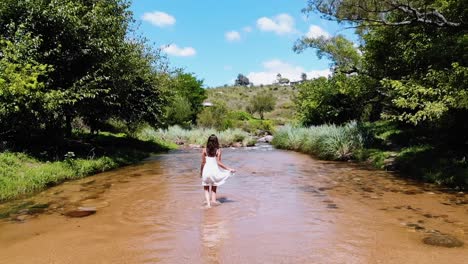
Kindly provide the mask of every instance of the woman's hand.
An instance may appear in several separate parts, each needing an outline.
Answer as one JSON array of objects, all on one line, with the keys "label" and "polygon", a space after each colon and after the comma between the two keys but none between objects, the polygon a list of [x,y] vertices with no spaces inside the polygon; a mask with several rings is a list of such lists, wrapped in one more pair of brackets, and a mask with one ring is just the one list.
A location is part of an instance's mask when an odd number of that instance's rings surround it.
[{"label": "woman's hand", "polygon": [[235,169],[229,168],[229,170],[231,173],[235,173],[237,171]]}]

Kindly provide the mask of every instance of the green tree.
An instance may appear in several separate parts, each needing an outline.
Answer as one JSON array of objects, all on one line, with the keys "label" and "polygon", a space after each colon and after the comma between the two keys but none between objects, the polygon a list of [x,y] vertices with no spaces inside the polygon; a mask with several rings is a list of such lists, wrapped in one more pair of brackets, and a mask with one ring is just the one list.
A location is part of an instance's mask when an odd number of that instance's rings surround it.
[{"label": "green tree", "polygon": [[193,112],[190,103],[186,97],[180,95],[176,95],[171,98],[170,104],[166,107],[167,123],[169,125],[180,125],[184,127],[189,127],[191,123]]},{"label": "green tree", "polygon": [[231,125],[230,121],[228,117],[228,109],[225,103],[221,101],[214,101],[212,107],[206,107],[198,114],[197,121],[198,126],[206,128],[214,128],[220,130],[224,130],[230,127]]},{"label": "green tree", "polygon": [[332,66],[335,72],[347,73],[358,72],[361,68],[361,55],[352,42],[348,40],[342,35],[338,35],[330,38],[321,36],[316,38],[303,37],[296,42],[293,48],[294,52],[300,53],[307,48],[311,48],[316,49],[318,58],[320,59],[324,57],[332,61]]},{"label": "green tree", "polygon": [[257,93],[256,95],[252,97],[247,108],[247,111],[251,113],[257,113],[259,114],[261,119],[263,120],[264,118],[264,113],[274,110],[276,103],[276,98],[270,93]]},{"label": "green tree", "polygon": [[434,0],[417,1],[395,0],[383,0],[379,1],[371,0],[345,0],[341,1],[327,0],[308,0],[307,8],[302,9],[305,13],[318,11],[324,18],[341,22],[351,22],[359,25],[368,24],[390,26],[396,26],[419,25],[421,24],[438,27],[466,27],[466,22],[460,14],[466,15],[466,1]]},{"label": "green tree", "polygon": [[[465,78],[468,60],[467,49],[468,45],[467,34],[468,2],[440,0],[420,1],[387,0],[383,1],[359,1],[355,0],[335,1],[328,1],[309,0],[305,12],[318,12],[329,19],[347,23],[357,28],[357,32],[362,39],[362,56],[354,51],[350,43],[337,37],[330,38],[302,39],[297,42],[295,48],[297,52],[310,47],[318,49],[319,56],[326,55],[334,61],[335,72],[347,73],[353,71],[366,78],[362,80],[373,80],[361,84],[368,87],[362,91],[372,92],[373,96],[364,96],[371,100],[374,111],[380,111],[383,117],[392,119],[423,128],[445,128],[449,131],[467,131],[468,127],[459,124],[467,123],[462,118],[468,114],[465,104],[467,91]],[[458,139],[464,140],[463,132],[459,132]]]},{"label": "green tree", "polygon": [[362,76],[353,76],[349,77],[343,74],[338,74],[329,78],[321,77],[303,83],[298,86],[298,93],[295,99],[297,113],[299,118],[304,125],[318,125],[328,123],[342,124],[352,120],[367,120],[371,119],[372,110],[373,105],[371,99],[372,93],[367,90],[368,84],[372,80]]},{"label": "green tree", "polygon": [[[47,65],[47,77],[38,78],[43,84],[42,92],[44,99],[36,105],[44,118],[23,125],[32,127],[36,126],[44,128],[48,131],[65,132],[70,136],[72,119],[80,116],[92,127],[96,127],[110,117],[115,117],[129,123],[147,122],[156,125],[162,121],[165,98],[161,88],[165,79],[159,74],[160,70],[156,65],[161,64],[160,55],[148,49],[144,41],[132,35],[131,28],[133,20],[127,0],[106,0],[100,1],[68,0],[61,1],[43,0],[6,0],[0,2],[0,37],[15,44],[20,36],[28,35],[36,41],[35,48],[30,50],[23,49],[18,56],[22,58],[30,57],[39,65]],[[20,61],[20,64],[27,64],[27,61]],[[52,104],[50,98],[54,99]]]},{"label": "green tree", "polygon": [[23,32],[19,32],[13,42],[5,39],[0,39],[0,122],[0,137],[5,138],[12,136],[24,136],[25,132],[33,133],[40,129],[42,123],[56,110],[57,104],[57,100],[60,100],[60,95],[46,90],[44,79],[51,70],[48,66],[37,62],[31,57],[24,55],[28,53],[33,53],[39,42],[37,38],[32,38],[30,34],[23,34]]},{"label": "green tree", "polygon": [[250,83],[249,79],[245,76],[242,74],[238,74],[237,79],[235,81],[235,85],[244,86],[248,86]]},{"label": "green tree", "polygon": [[[182,112],[186,113],[190,112],[190,115],[186,115],[185,120],[177,120],[183,123],[174,123],[175,119],[172,119],[171,116],[168,116],[168,120],[169,124],[195,123],[197,115],[202,109],[202,103],[207,97],[205,89],[203,87],[203,81],[196,78],[193,74],[189,73],[185,73],[178,69],[171,79],[169,86],[169,90],[176,99],[171,102],[168,108],[174,108],[180,110],[185,110]],[[175,105],[181,102],[181,100],[186,102],[188,107],[182,107]],[[186,114],[180,113],[179,116],[185,115]]]}]

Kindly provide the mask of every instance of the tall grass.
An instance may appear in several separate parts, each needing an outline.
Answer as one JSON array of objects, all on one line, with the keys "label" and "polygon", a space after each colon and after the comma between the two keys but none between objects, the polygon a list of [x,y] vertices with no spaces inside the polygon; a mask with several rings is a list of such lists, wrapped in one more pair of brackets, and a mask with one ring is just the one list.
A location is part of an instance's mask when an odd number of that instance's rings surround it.
[{"label": "tall grass", "polygon": [[178,126],[173,126],[166,129],[155,129],[151,127],[144,127],[138,134],[138,138],[142,140],[159,140],[173,142],[179,144],[193,144],[202,146],[205,145],[208,138],[211,134],[217,135],[220,145],[224,147],[231,146],[235,143],[240,143],[244,146],[249,146],[255,144],[255,139],[246,132],[240,129],[228,129],[224,131],[217,131],[213,129],[195,128],[197,129],[184,129]]},{"label": "tall grass", "polygon": [[323,159],[334,160],[348,160],[354,157],[355,154],[363,148],[363,137],[356,122],[351,122],[342,126],[330,125],[311,126],[307,128],[303,127],[295,127],[287,125],[277,130],[274,136],[272,144],[279,148],[293,150],[311,154]]},{"label": "tall grass", "polygon": [[142,141],[131,138],[119,136],[107,133],[98,135],[88,139],[84,136],[73,140],[74,145],[52,146],[58,149],[56,154],[63,153],[67,153],[64,155],[60,154],[58,159],[38,154],[42,148],[45,152],[50,149],[50,145],[36,146],[37,150],[29,153],[13,152],[0,152],[0,202],[13,199],[42,190],[50,186],[58,184],[67,180],[71,180],[85,177],[90,175],[137,162],[154,153],[166,150],[169,147],[150,141]]},{"label": "tall grass", "polygon": [[10,153],[0,153],[0,201],[12,199],[22,195],[28,194],[42,189],[48,186],[53,185],[68,180],[81,178],[91,174],[108,170],[131,162],[122,162],[110,157],[101,157],[93,160],[81,159],[50,162],[41,162],[32,157],[22,153]]}]

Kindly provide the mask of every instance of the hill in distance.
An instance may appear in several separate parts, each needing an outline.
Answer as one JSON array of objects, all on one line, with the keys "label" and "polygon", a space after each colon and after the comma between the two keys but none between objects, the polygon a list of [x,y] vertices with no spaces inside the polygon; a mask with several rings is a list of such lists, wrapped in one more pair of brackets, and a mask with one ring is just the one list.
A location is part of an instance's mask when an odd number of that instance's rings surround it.
[{"label": "hill in distance", "polygon": [[[251,98],[257,94],[269,93],[276,98],[276,104],[274,110],[265,114],[263,118],[271,120],[277,125],[281,125],[286,123],[294,118],[294,105],[293,101],[297,91],[295,87],[291,86],[273,84],[271,85],[249,86],[228,86],[212,88],[207,88],[207,94],[208,98],[204,102],[215,102],[219,101],[224,102],[229,110],[234,111],[245,111],[250,102]],[[254,117],[259,117],[257,113]]]}]

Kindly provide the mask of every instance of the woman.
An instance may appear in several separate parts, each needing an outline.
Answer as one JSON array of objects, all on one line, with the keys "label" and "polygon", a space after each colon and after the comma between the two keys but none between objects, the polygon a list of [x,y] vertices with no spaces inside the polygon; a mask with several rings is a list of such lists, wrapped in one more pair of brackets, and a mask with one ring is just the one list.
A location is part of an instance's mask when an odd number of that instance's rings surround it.
[{"label": "woman", "polygon": [[225,183],[225,181],[236,171],[233,169],[228,167],[221,162],[221,150],[219,146],[218,138],[213,134],[209,136],[205,149],[203,149],[201,166],[200,175],[202,179],[202,185],[204,188],[205,197],[206,201],[206,207],[210,208],[212,204],[219,204],[216,199],[216,195],[217,187]]}]

